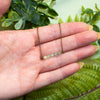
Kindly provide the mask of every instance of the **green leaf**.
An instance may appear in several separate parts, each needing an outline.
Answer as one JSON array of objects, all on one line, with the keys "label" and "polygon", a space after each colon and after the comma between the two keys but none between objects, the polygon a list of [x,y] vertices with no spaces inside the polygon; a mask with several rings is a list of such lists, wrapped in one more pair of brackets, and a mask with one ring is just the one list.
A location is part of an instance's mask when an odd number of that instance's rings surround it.
[{"label": "green leaf", "polygon": [[73,21],[71,15],[69,15],[67,21],[65,22],[72,22]]},{"label": "green leaf", "polygon": [[52,7],[56,4],[56,0],[51,0],[49,7]]},{"label": "green leaf", "polygon": [[97,25],[93,25],[93,30],[97,32],[100,32],[100,30],[98,26]]},{"label": "green leaf", "polygon": [[82,15],[80,18],[80,22],[84,22],[84,19]]},{"label": "green leaf", "polygon": [[[34,27],[35,27],[39,26],[44,25],[42,26],[50,24],[50,19],[55,19],[56,21],[56,16],[57,18],[58,14],[55,10],[48,6],[50,2],[52,4],[53,4],[55,0],[51,0],[47,1],[49,3],[47,3],[43,0],[12,0],[10,8],[6,14],[4,14],[5,19],[3,18],[0,20],[1,21],[7,20],[6,19],[10,19],[12,20],[14,25],[16,29],[28,29]],[[20,22],[21,20],[22,19],[24,20],[22,26],[16,24],[16,22]],[[10,26],[10,23],[9,24]]]},{"label": "green leaf", "polygon": [[29,16],[30,17],[26,19],[29,21],[31,21],[31,23],[33,23],[37,25],[39,24],[40,19],[40,15],[38,13],[34,12]]},{"label": "green leaf", "polygon": [[50,23],[50,22],[47,16],[45,16],[45,17],[41,15],[40,17],[40,21],[39,22],[40,26],[49,25]]},{"label": "green leaf", "polygon": [[43,2],[38,4],[38,8],[45,9],[47,9],[49,6],[45,3]]},{"label": "green leaf", "polygon": [[22,2],[26,9],[29,9],[32,4],[32,0],[22,0]]},{"label": "green leaf", "polygon": [[17,21],[21,18],[20,17],[16,12],[11,10],[8,15],[8,18],[14,20],[12,21]]},{"label": "green leaf", "polygon": [[99,38],[98,43],[100,46],[100,40]]},{"label": "green leaf", "polygon": [[3,16],[0,18],[0,22],[6,21],[4,20],[6,19],[5,16]]},{"label": "green leaf", "polygon": [[16,30],[21,29],[23,22],[23,20],[21,19],[14,25],[16,26],[14,26]]},{"label": "green leaf", "polygon": [[86,11],[85,10],[84,6],[81,7],[82,12]]},{"label": "green leaf", "polygon": [[2,22],[2,27],[8,27],[13,24],[13,21],[10,19],[6,19],[6,20]]},{"label": "green leaf", "polygon": [[79,22],[79,18],[77,14],[76,13],[74,21],[77,22]]},{"label": "green leaf", "polygon": [[93,17],[91,22],[92,26],[94,24],[99,20],[100,20],[100,11],[98,11]]},{"label": "green leaf", "polygon": [[100,10],[95,2],[95,8],[98,12]]},{"label": "green leaf", "polygon": [[[96,93],[100,92],[100,90],[97,92],[94,92],[98,90],[96,90],[92,91],[95,93],[90,92],[89,94],[88,91],[90,91],[96,87],[100,84],[100,59],[98,58],[99,59],[94,59],[94,60],[89,58],[87,61],[84,61],[85,63],[84,67],[79,71],[73,75],[61,81],[55,83],[46,87],[40,89],[31,93],[26,96],[25,100],[33,100],[34,97],[34,100],[63,100],[68,99],[72,100],[70,99],[77,97],[77,99],[75,100],[85,100],[84,97],[88,97],[87,98],[86,100],[91,100],[89,95],[91,94],[91,98],[94,100],[96,100],[95,98],[100,96],[94,96],[95,94]],[[82,95],[80,98],[81,93]],[[84,94],[87,93],[87,95]],[[96,64],[93,64],[94,63]]]},{"label": "green leaf", "polygon": [[89,8],[85,9],[82,13],[82,15],[87,14],[93,14],[93,10]]},{"label": "green leaf", "polygon": [[85,15],[84,18],[84,22],[88,23],[89,21],[88,15]]},{"label": "green leaf", "polygon": [[19,4],[21,1],[19,0],[12,0],[13,3]]},{"label": "green leaf", "polygon": [[58,23],[64,23],[64,21],[60,18],[59,17]]},{"label": "green leaf", "polygon": [[54,16],[58,16],[58,14],[54,9],[50,8],[49,7],[48,12],[49,14]]},{"label": "green leaf", "polygon": [[98,45],[96,44],[98,43],[94,42],[90,45]]}]

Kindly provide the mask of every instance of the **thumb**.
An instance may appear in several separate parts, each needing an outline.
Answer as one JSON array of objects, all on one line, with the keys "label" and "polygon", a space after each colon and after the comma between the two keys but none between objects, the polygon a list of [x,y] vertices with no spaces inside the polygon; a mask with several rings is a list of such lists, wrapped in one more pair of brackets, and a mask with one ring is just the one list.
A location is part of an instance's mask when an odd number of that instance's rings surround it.
[{"label": "thumb", "polygon": [[2,16],[8,9],[10,5],[11,1],[12,0],[0,0],[0,17],[2,17]]}]

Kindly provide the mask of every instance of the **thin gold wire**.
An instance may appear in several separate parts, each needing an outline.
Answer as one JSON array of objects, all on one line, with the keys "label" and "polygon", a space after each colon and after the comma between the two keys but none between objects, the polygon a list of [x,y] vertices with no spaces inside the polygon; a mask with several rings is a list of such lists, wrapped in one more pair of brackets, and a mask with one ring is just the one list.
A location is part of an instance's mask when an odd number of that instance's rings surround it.
[{"label": "thin gold wire", "polygon": [[[39,29],[37,26],[37,33],[39,44],[39,46],[40,50],[39,48],[40,52],[40,59],[43,60],[44,59],[42,55],[41,45],[40,42]],[[63,48],[62,35],[61,26],[60,22],[59,25],[60,34],[61,44],[61,53],[64,53]]]},{"label": "thin gold wire", "polygon": [[40,59],[43,60],[42,52],[41,48],[40,39],[39,32],[39,28],[37,26],[37,33],[39,44],[40,55]]},{"label": "thin gold wire", "polygon": [[61,25],[59,22],[60,35],[61,43],[61,53],[64,53],[63,47],[62,36]]}]

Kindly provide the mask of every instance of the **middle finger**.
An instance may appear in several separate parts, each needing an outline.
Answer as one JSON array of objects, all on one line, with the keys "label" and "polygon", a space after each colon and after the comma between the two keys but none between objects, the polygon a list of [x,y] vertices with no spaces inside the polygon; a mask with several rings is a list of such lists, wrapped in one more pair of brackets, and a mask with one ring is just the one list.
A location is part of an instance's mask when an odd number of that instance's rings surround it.
[{"label": "middle finger", "polygon": [[[73,35],[63,38],[62,39],[62,43],[63,51],[65,52],[75,49],[85,46],[89,45],[90,44],[98,39],[97,33],[94,31],[85,31],[87,32],[83,32],[78,34]],[[61,50],[61,40],[59,39],[54,41],[53,41],[43,44],[41,44],[41,49],[42,57],[47,56],[51,56],[49,55],[53,54],[57,52],[60,52]],[[39,49],[38,45],[37,48]]]}]

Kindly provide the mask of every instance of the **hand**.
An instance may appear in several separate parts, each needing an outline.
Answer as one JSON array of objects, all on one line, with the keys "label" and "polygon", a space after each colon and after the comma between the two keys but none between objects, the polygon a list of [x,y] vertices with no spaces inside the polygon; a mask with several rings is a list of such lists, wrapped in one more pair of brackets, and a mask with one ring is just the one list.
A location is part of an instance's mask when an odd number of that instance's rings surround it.
[{"label": "hand", "polygon": [[[20,96],[32,91],[48,85],[65,78],[73,74],[79,70],[80,68],[79,64],[77,62],[80,60],[93,55],[94,54],[96,50],[94,46],[90,45],[93,42],[97,40],[97,33],[93,31],[88,31],[88,25],[84,23],[67,23],[69,24],[64,23],[66,24],[61,24],[63,46],[64,52],[63,54],[43,60],[40,59],[40,51],[38,38],[37,33],[37,29],[26,30],[22,31],[23,30],[17,31],[1,31],[0,34],[0,100],[6,99],[10,99],[15,97]],[[40,38],[42,55],[44,56],[49,55],[53,53],[61,51],[61,44],[59,26],[57,23],[56,25],[52,25],[39,28],[39,34]],[[0,16],[1,16],[6,12],[9,7],[10,3],[11,0],[0,0],[0,5],[1,3],[0,10]]]},{"label": "hand", "polygon": [[[23,95],[27,93],[45,86],[65,78],[71,75],[79,70],[80,68],[79,64],[77,62],[82,59],[93,55],[96,51],[94,46],[93,46],[89,44],[97,40],[97,33],[93,31],[88,31],[88,25],[84,23],[71,23],[65,24],[67,23],[61,24],[61,25],[63,40],[62,38],[64,52],[63,54],[44,60],[40,60],[40,52],[38,43],[37,29],[26,30],[22,31],[23,30],[17,31],[1,31],[0,34],[0,100],[4,99],[11,98]],[[39,34],[41,42],[41,48],[42,54],[43,56],[52,54],[53,53],[61,51],[61,44],[59,26],[57,23],[56,25],[52,25],[39,28]]]}]

